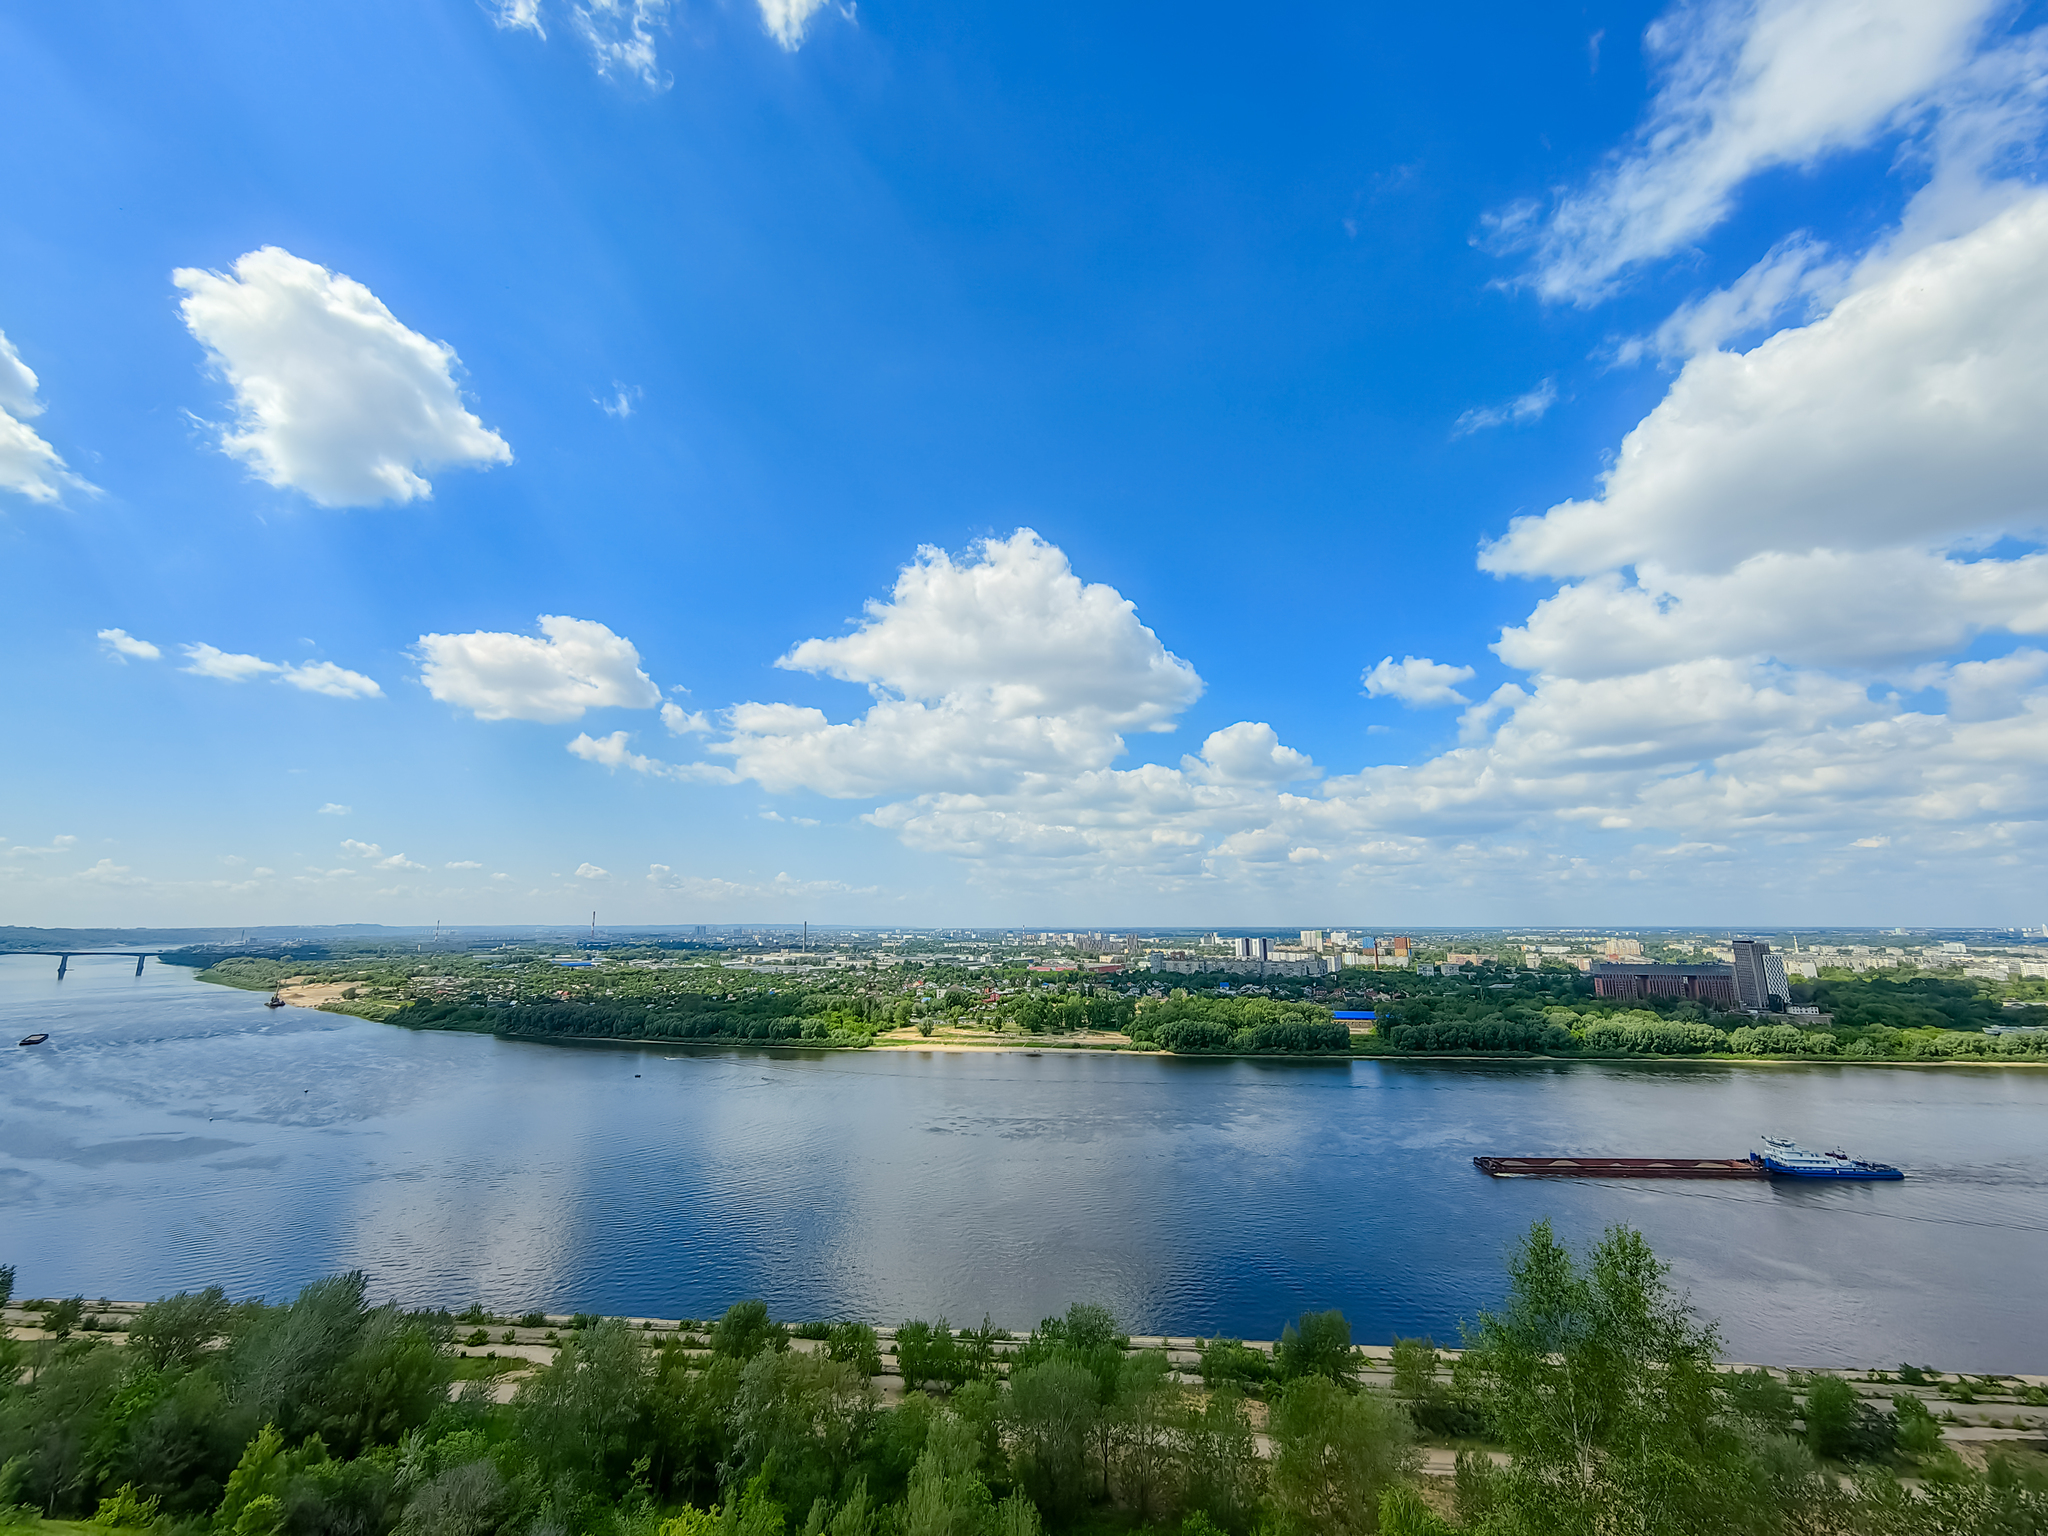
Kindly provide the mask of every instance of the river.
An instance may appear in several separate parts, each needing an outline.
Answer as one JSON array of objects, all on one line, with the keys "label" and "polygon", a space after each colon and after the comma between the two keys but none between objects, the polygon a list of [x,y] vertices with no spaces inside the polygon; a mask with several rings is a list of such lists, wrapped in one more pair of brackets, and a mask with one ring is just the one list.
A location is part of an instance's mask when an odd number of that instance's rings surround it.
[{"label": "river", "polygon": [[[319,1274],[361,1267],[376,1294],[419,1304],[702,1317],[757,1295],[780,1317],[937,1317],[1021,1328],[1077,1299],[1106,1303],[1132,1331],[1270,1336],[1305,1308],[1341,1307],[1363,1343],[1422,1333],[1455,1343],[1459,1322],[1501,1299],[1508,1247],[1539,1216],[1577,1243],[1621,1222],[1644,1231],[1701,1311],[1719,1319],[1731,1359],[2048,1372],[2037,1291],[2048,1270],[2048,1071],[1807,1066],[1206,1062],[1095,1054],[686,1050],[552,1045],[413,1031],[295,1008],[266,1011],[262,996],[198,983],[182,968],[82,959],[60,983],[52,960],[16,956],[0,970],[0,1261],[19,1265],[18,1293],[142,1299],[207,1282],[280,1300]],[[1896,1184],[1496,1182],[1471,1167],[1474,1153],[1740,1156],[1767,1130],[1901,1164],[1910,1176]],[[37,1029],[52,1039],[31,1049],[10,1042]]]}]

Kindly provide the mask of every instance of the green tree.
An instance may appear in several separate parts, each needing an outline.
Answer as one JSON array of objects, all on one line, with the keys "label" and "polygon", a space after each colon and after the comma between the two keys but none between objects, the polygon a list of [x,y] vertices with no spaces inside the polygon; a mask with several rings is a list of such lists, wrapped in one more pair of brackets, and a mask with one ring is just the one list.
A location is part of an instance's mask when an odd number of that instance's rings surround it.
[{"label": "green tree", "polygon": [[1420,1465],[1413,1448],[1413,1427],[1407,1415],[1391,1402],[1373,1394],[1348,1392],[1323,1374],[1302,1375],[1285,1388],[1270,1417],[1275,1450],[1269,1480],[1275,1505],[1297,1527],[1320,1536],[1346,1536],[1377,1531],[1380,1496]]},{"label": "green tree", "polygon": [[827,1334],[827,1351],[831,1358],[853,1366],[864,1376],[871,1378],[880,1373],[881,1363],[878,1337],[874,1329],[864,1323],[851,1322],[832,1325]]},{"label": "green tree", "polygon": [[1198,1408],[1187,1408],[1178,1436],[1183,1466],[1182,1500],[1186,1508],[1209,1521],[1215,1530],[1239,1536],[1252,1527],[1264,1489],[1265,1470],[1242,1397],[1228,1384],[1215,1388]]},{"label": "green tree", "polygon": [[42,1315],[41,1328],[59,1341],[64,1340],[81,1325],[84,1314],[83,1296],[75,1296],[52,1305]]},{"label": "green tree", "polygon": [[787,1329],[771,1321],[765,1301],[747,1300],[733,1304],[711,1331],[709,1343],[714,1353],[745,1361],[764,1350],[786,1350],[788,1341]]},{"label": "green tree", "polygon": [[1275,1353],[1279,1376],[1290,1381],[1317,1375],[1342,1385],[1356,1385],[1358,1360],[1352,1346],[1351,1328],[1339,1310],[1332,1310],[1319,1313],[1304,1313],[1298,1321],[1285,1327]]},{"label": "green tree", "polygon": [[231,1533],[238,1530],[246,1512],[254,1501],[265,1496],[274,1500],[283,1488],[287,1467],[285,1462],[283,1438],[275,1423],[265,1425],[246,1447],[228,1480],[222,1501],[212,1518],[215,1532]]},{"label": "green tree", "polygon": [[1798,1401],[1786,1384],[1763,1369],[1730,1374],[1724,1380],[1724,1389],[1729,1407],[1737,1415],[1767,1432],[1780,1435],[1791,1435],[1798,1412]]},{"label": "green tree", "polygon": [[1112,1416],[1117,1482],[1122,1500],[1134,1509],[1140,1519],[1148,1518],[1163,1501],[1170,1503],[1176,1468],[1174,1431],[1181,1418],[1182,1395],[1163,1350],[1145,1350],[1124,1360]]},{"label": "green tree", "polygon": [[522,1440],[546,1471],[585,1486],[609,1490],[622,1486],[634,1452],[634,1441],[649,1417],[650,1362],[638,1339],[622,1320],[610,1319],[575,1334],[561,1348],[553,1362],[522,1384],[512,1404]]},{"label": "green tree", "polygon": [[1481,1313],[1453,1375],[1465,1396],[1479,1402],[1513,1454],[1512,1466],[1491,1486],[1501,1530],[1563,1536],[1604,1531],[1613,1511],[1627,1511],[1632,1530],[1644,1536],[1739,1528],[1738,1508],[1751,1479],[1739,1442],[1720,1422],[1721,1394],[1714,1364],[1718,1335],[1669,1290],[1665,1273],[1638,1232],[1612,1227],[1582,1265],[1555,1237],[1547,1222],[1536,1223],[1510,1260],[1511,1292],[1502,1311]]},{"label": "green tree", "polygon": [[734,1478],[760,1481],[764,1492],[788,1509],[810,1509],[818,1499],[836,1495],[870,1429],[875,1403],[875,1388],[852,1366],[820,1355],[764,1349],[744,1366],[728,1410],[733,1432]]},{"label": "green tree", "polygon": [[957,1339],[943,1317],[933,1324],[918,1319],[904,1323],[896,1331],[896,1349],[899,1369],[907,1389],[916,1390],[935,1383],[944,1386],[956,1385],[967,1377]]},{"label": "green tree", "polygon": [[1200,1369],[1205,1387],[1213,1390],[1228,1385],[1243,1389],[1264,1381],[1273,1373],[1273,1363],[1265,1354],[1233,1338],[1217,1337],[1207,1342],[1199,1351]]},{"label": "green tree", "polygon": [[1431,1339],[1397,1338],[1392,1349],[1393,1392],[1396,1396],[1414,1402],[1428,1400],[1440,1390],[1437,1376],[1439,1357]]},{"label": "green tree", "polygon": [[1808,1388],[1804,1411],[1808,1443],[1816,1456],[1832,1460],[1877,1460],[1889,1456],[1896,1445],[1896,1420],[1864,1402],[1846,1380],[1830,1374],[1816,1377]]},{"label": "green tree", "polygon": [[1385,1489],[1380,1496],[1378,1515],[1380,1536],[1454,1536],[1452,1528],[1430,1508],[1412,1486],[1402,1484]]},{"label": "green tree", "polygon": [[981,1536],[992,1512],[992,1500],[979,1472],[981,1448],[973,1429],[949,1413],[940,1413],[931,1424],[924,1450],[910,1476],[904,1514],[904,1536]]},{"label": "green tree", "polygon": [[139,1497],[132,1483],[123,1483],[112,1496],[102,1498],[91,1524],[107,1529],[147,1528],[155,1524],[159,1511],[159,1500]]},{"label": "green tree", "polygon": [[147,1304],[128,1329],[128,1347],[156,1370],[190,1367],[228,1331],[232,1310],[223,1289],[217,1285],[198,1291],[181,1292]]},{"label": "green tree", "polygon": [[1009,1418],[1018,1480],[1042,1509],[1062,1516],[1084,1503],[1092,1436],[1101,1413],[1100,1388],[1094,1373],[1072,1358],[1054,1358],[1012,1372],[1009,1399]]},{"label": "green tree", "polygon": [[1939,1448],[1941,1440],[1941,1426],[1922,1399],[1912,1393],[1901,1393],[1892,1398],[1897,1431],[1896,1440],[1898,1450],[1904,1455],[1918,1457],[1930,1455]]}]

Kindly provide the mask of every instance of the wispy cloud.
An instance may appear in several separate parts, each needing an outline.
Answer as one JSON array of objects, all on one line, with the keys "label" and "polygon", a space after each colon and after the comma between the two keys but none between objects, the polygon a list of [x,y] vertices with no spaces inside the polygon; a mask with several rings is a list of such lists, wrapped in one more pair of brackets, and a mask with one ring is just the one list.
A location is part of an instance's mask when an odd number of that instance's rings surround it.
[{"label": "wispy cloud", "polygon": [[592,51],[594,65],[600,77],[633,79],[653,90],[665,90],[673,81],[659,63],[656,35],[667,30],[669,0],[588,0],[572,7],[570,21]]},{"label": "wispy cloud", "polygon": [[1518,425],[1540,419],[1557,400],[1558,394],[1553,380],[1547,377],[1531,390],[1500,406],[1469,409],[1459,416],[1452,429],[1453,438],[1504,425]]},{"label": "wispy cloud", "polygon": [[[793,52],[801,46],[810,21],[825,5],[825,0],[758,0],[764,25],[770,36],[786,50]],[[853,13],[849,7],[847,13],[850,18]]]},{"label": "wispy cloud", "polygon": [[182,672],[239,684],[264,675],[301,690],[338,698],[364,699],[382,697],[382,687],[372,678],[325,661],[306,663],[277,663],[247,653],[229,653],[203,642],[183,646],[188,662]]},{"label": "wispy cloud", "polygon": [[2002,7],[1991,0],[1706,0],[1675,6],[1645,31],[1645,45],[1662,87],[1631,143],[1584,186],[1565,195],[1546,218],[1537,204],[1521,203],[1491,216],[1488,224],[1501,245],[1535,245],[1536,263],[1529,281],[1543,297],[1585,304],[1601,299],[1628,269],[1684,248],[1726,219],[1739,186],[1770,167],[1810,165],[1829,154],[1856,148],[1959,94],[1973,94],[1964,78],[1989,18]]},{"label": "wispy cloud", "polygon": [[539,0],[496,0],[485,6],[498,28],[506,30],[526,30],[545,40],[546,34],[541,16]]},{"label": "wispy cloud", "polygon": [[110,658],[124,664],[130,658],[153,661],[161,658],[162,652],[157,645],[130,635],[123,629],[112,628],[98,631],[97,636]]}]

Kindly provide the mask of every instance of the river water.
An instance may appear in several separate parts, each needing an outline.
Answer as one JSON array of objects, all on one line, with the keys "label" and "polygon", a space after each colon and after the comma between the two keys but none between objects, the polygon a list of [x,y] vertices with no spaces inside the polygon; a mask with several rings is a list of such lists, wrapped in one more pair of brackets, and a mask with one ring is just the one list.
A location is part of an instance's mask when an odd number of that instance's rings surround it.
[{"label": "river water", "polygon": [[[1304,1308],[1341,1307],[1363,1343],[1422,1333],[1455,1343],[1459,1322],[1501,1299],[1507,1248],[1539,1216],[1579,1242],[1618,1222],[1641,1228],[1739,1360],[2048,1372],[2039,1287],[2048,1270],[2048,1072],[2001,1069],[1222,1062],[1051,1053],[783,1052],[560,1046],[411,1031],[295,1008],[266,1011],[261,995],[196,983],[185,969],[83,959],[60,984],[49,959],[0,958],[0,1031],[51,1033],[42,1047],[0,1046],[0,1261],[19,1265],[18,1294],[140,1299],[210,1282],[279,1300],[323,1272],[364,1268],[376,1294],[420,1304],[704,1317],[758,1295],[781,1317],[983,1317],[1019,1329],[1077,1299],[1104,1302],[1134,1331],[1270,1336]],[[1474,1153],[1740,1156],[1767,1130],[1901,1164],[1910,1176],[1898,1184],[1496,1182],[1471,1167]]]}]

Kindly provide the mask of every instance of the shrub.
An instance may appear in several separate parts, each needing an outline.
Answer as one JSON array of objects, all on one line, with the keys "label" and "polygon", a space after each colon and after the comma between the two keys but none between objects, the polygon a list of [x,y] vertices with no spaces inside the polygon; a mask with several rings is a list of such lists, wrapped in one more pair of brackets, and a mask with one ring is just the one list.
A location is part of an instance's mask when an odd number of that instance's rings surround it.
[{"label": "shrub", "polygon": [[747,1361],[765,1350],[781,1351],[787,1348],[788,1336],[785,1329],[770,1319],[765,1301],[749,1300],[733,1304],[711,1331],[710,1348],[715,1354]]},{"label": "shrub", "polygon": [[1350,1326],[1340,1311],[1334,1309],[1319,1313],[1307,1313],[1284,1329],[1275,1354],[1278,1374],[1289,1382],[1314,1375],[1347,1385],[1355,1384],[1359,1362],[1353,1350]]},{"label": "shrub", "polygon": [[831,1326],[827,1333],[827,1352],[832,1359],[851,1365],[864,1376],[871,1378],[879,1373],[881,1367],[878,1337],[873,1328],[863,1323],[851,1322]]},{"label": "shrub", "polygon": [[1266,1355],[1233,1338],[1217,1337],[1201,1348],[1200,1368],[1204,1385],[1212,1390],[1225,1385],[1255,1386],[1269,1379],[1273,1373],[1273,1365]]}]

